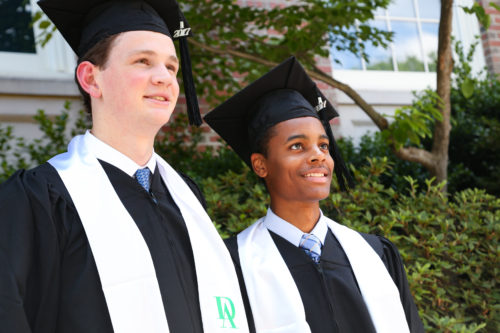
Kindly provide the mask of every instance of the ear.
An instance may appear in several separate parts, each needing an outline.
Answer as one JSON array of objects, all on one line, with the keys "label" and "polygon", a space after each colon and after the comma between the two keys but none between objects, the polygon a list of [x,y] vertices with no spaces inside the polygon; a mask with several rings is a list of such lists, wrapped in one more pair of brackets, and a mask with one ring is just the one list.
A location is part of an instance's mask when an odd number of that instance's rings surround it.
[{"label": "ear", "polygon": [[253,170],[260,178],[264,178],[266,177],[268,173],[267,166],[267,160],[265,156],[259,153],[253,153],[250,158],[251,159],[251,163]]},{"label": "ear", "polygon": [[97,75],[99,72],[99,68],[95,65],[88,61],[84,61],[79,64],[76,71],[76,75],[79,83],[83,90],[87,92],[91,97],[97,98],[101,97],[102,93],[99,87],[97,80]]}]

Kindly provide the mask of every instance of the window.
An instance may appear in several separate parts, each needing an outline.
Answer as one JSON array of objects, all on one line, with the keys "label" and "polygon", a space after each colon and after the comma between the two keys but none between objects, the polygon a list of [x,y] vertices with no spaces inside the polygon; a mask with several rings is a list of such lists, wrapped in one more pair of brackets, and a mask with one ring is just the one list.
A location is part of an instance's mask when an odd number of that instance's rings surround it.
[{"label": "window", "polygon": [[[378,10],[371,24],[379,29],[394,32],[393,42],[385,49],[371,46],[366,49],[370,62],[365,61],[349,52],[340,53],[334,47],[331,52],[331,57],[342,61],[342,66],[332,61],[333,75],[337,80],[347,84],[354,89],[370,104],[378,111],[386,115],[391,115],[396,108],[410,104],[414,98],[412,91],[420,91],[427,88],[436,89],[436,62],[438,39],[438,31],[440,12],[440,0],[393,0],[387,9]],[[370,118],[346,95],[338,89],[335,100],[341,121],[339,134],[346,137],[350,136],[358,139],[368,131],[377,130]],[[471,7],[475,0],[455,0],[453,4],[453,35],[456,41],[461,41],[466,51],[481,33],[477,19],[474,15],[466,14],[461,7]],[[482,45],[478,44],[473,58],[470,64],[474,72],[479,73],[486,66]]]},{"label": "window", "polygon": [[0,0],[0,80],[18,79],[37,80],[48,80],[59,79],[71,81],[75,65],[75,56],[60,34],[56,32],[51,39],[43,48],[35,42],[37,37],[41,32],[36,25],[31,28],[32,15],[40,9],[36,3],[37,0]]},{"label": "window", "polygon": [[387,9],[379,9],[375,14],[375,19],[369,24],[379,29],[387,31],[394,32],[393,41],[387,49],[368,45],[366,50],[369,57],[369,62],[348,52],[340,52],[333,51],[336,58],[342,63],[333,65],[337,69],[390,71],[403,72],[407,71],[414,72],[435,72],[437,53],[440,2],[436,0],[396,0],[390,4]]},{"label": "window", "polygon": [[36,53],[33,30],[30,25],[32,16],[30,3],[26,0],[0,0],[0,51],[26,53]]}]

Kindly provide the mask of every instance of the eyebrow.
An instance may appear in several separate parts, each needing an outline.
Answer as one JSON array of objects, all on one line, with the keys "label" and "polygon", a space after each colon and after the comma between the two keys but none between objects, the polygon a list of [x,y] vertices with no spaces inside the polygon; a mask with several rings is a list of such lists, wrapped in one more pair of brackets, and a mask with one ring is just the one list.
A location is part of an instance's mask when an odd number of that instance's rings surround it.
[{"label": "eyebrow", "polygon": [[[299,134],[297,135],[293,135],[287,138],[286,143],[293,140],[298,139],[307,139],[307,136],[303,134]],[[318,137],[321,139],[329,139],[327,135],[326,134],[322,134]]]},{"label": "eyebrow", "polygon": [[[134,51],[130,53],[130,56],[134,56],[142,54],[153,55],[157,55],[157,53],[151,50],[147,50],[140,50]],[[177,56],[173,55],[169,55],[168,58],[171,62],[172,61],[176,63],[179,63]]]}]

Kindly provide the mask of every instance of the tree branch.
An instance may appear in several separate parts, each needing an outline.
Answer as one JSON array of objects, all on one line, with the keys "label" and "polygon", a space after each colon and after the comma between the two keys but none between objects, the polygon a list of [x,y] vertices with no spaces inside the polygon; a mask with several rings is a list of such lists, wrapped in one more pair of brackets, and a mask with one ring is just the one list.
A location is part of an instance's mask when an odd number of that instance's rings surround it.
[{"label": "tree branch", "polygon": [[399,158],[407,161],[412,162],[418,163],[425,167],[428,171],[432,173],[435,168],[435,158],[433,154],[423,149],[414,147],[404,147],[397,150],[393,148],[395,155]]},{"label": "tree branch", "polygon": [[[352,99],[374,122],[381,131],[389,127],[388,121],[370,105],[353,89],[348,85],[336,80],[329,75],[320,70],[318,67],[314,66],[314,71],[306,70],[308,74],[311,78],[316,79],[342,91]],[[435,167],[436,163],[434,154],[423,149],[412,147],[401,148],[397,150],[393,146],[393,152],[400,158],[412,162],[418,163],[422,165],[433,174],[435,174]],[[230,48],[222,49],[210,46],[190,38],[189,42],[195,46],[216,54],[223,55],[229,54],[233,56],[242,58],[257,63],[271,67],[278,65],[278,63],[264,59],[265,58],[236,50]]]},{"label": "tree branch", "polygon": [[388,121],[380,114],[369,104],[352,88],[348,85],[337,80],[323,72],[318,67],[314,66],[314,71],[312,72],[307,70],[307,72],[311,77],[321,81],[329,85],[339,89],[352,99],[370,118],[381,131],[388,128]]},{"label": "tree branch", "polygon": [[224,49],[213,47],[195,40],[192,37],[187,40],[193,45],[204,49],[213,53],[223,55],[228,54],[245,59],[258,63],[271,67],[278,65],[278,63],[264,59],[264,58],[239,51],[228,48]]},{"label": "tree branch", "polygon": [[[379,129],[384,131],[388,126],[388,121],[370,105],[353,89],[348,85],[337,80],[336,80],[316,67],[315,66],[313,71],[307,69],[306,71],[311,78],[316,79],[342,91],[354,101],[372,120]],[[202,48],[213,53],[223,55],[228,54],[264,65],[271,67],[278,65],[278,63],[264,59],[265,58],[229,48],[223,49],[213,47],[190,38],[189,42],[195,46]]]}]

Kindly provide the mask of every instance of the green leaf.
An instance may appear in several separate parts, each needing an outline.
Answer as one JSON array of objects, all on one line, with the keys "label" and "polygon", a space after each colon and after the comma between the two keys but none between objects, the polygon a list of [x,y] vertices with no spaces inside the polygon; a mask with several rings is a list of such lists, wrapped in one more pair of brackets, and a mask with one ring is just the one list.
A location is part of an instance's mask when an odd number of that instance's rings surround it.
[{"label": "green leaf", "polygon": [[30,26],[31,26],[35,23],[42,18],[43,14],[43,12],[42,11],[38,11],[36,12],[35,12],[32,18],[32,20]]},{"label": "green leaf", "polygon": [[477,18],[481,25],[486,29],[488,29],[491,23],[491,18],[485,11],[483,7],[476,2],[475,1],[472,7],[463,7],[462,8],[466,13],[471,14],[475,14]]},{"label": "green leaf", "polygon": [[497,3],[490,2],[489,5],[494,8],[498,11],[500,11],[500,5],[496,4]]},{"label": "green leaf", "polygon": [[474,82],[470,78],[466,78],[462,83],[460,88],[462,93],[464,97],[468,99],[473,95],[474,91]]},{"label": "green leaf", "polygon": [[52,23],[48,20],[44,20],[39,23],[39,28],[42,29],[47,29],[51,24]]}]

